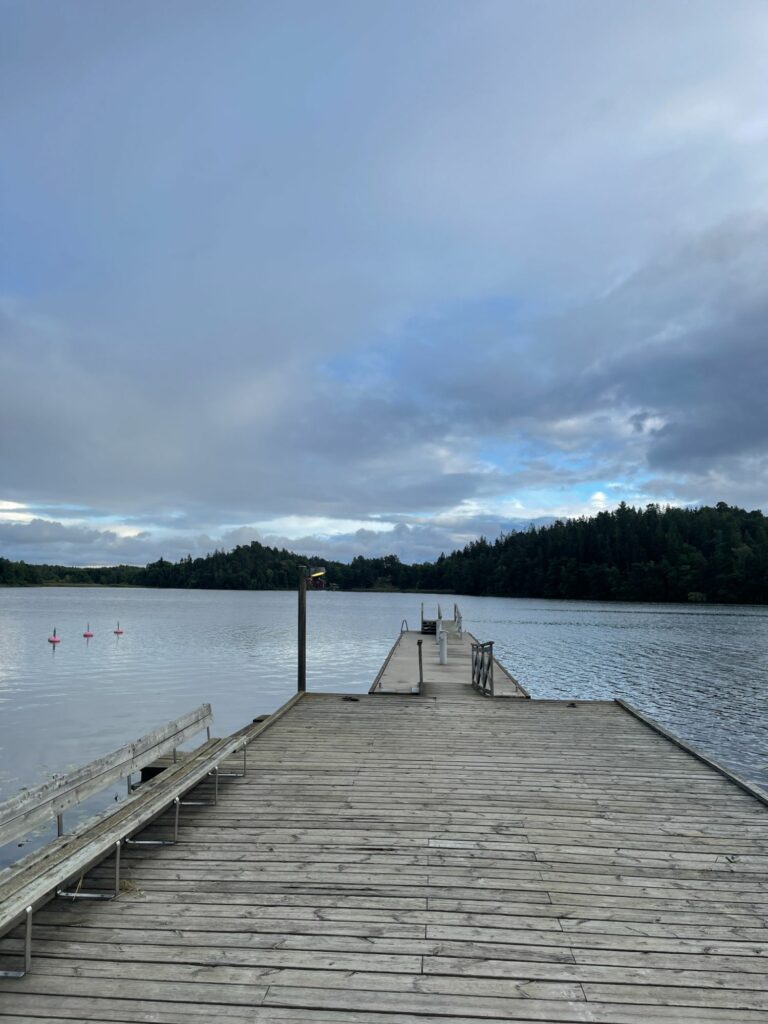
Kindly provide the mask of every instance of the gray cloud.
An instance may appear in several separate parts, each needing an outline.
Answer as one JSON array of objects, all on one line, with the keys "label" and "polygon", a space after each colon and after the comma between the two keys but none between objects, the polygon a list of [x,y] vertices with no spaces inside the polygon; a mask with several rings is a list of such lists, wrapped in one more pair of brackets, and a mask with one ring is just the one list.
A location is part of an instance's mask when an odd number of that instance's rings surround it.
[{"label": "gray cloud", "polygon": [[[530,521],[501,519],[484,516],[467,516],[439,523],[398,522],[388,531],[363,528],[330,536],[321,534],[292,537],[246,527],[227,530],[216,536],[200,533],[142,531],[132,536],[122,536],[108,528],[93,528],[36,518],[27,523],[0,522],[0,552],[12,560],[74,566],[95,566],[117,564],[144,565],[161,557],[174,562],[185,556],[202,557],[216,550],[230,550],[238,545],[248,545],[253,541],[302,554],[347,562],[357,555],[375,557],[385,554],[395,554],[406,563],[433,561],[441,551],[450,552],[483,535],[494,541],[500,534],[528,528]],[[546,517],[535,520],[534,525],[543,525],[553,520]]]},{"label": "gray cloud", "polygon": [[[0,221],[0,500],[27,503],[38,516],[89,521],[97,536],[60,535],[72,558],[145,560],[185,543],[204,546],[282,516],[387,520],[397,532],[317,540],[339,550],[390,542],[426,558],[451,544],[446,518],[464,506],[466,528],[486,531],[512,517],[584,509],[595,489],[611,494],[766,504],[765,313],[768,126],[764,112],[766,7],[756,3],[690,5],[673,0],[661,7],[603,0],[579,4],[462,2],[276,6],[233,2],[217,13],[198,1],[109,5],[83,0],[73,11],[45,1],[3,8],[6,49],[0,76]],[[23,527],[1,541],[32,560],[57,547],[51,538]],[[102,531],[114,519],[143,531],[136,541]]]},{"label": "gray cloud", "polygon": [[[670,250],[611,291],[557,317],[522,319],[515,310],[504,310],[494,322],[483,309],[477,311],[486,338],[484,375],[465,374],[459,358],[477,331],[471,317],[463,325],[453,317],[439,343],[443,358],[428,379],[431,402],[443,401],[451,410],[453,428],[467,436],[518,440],[522,465],[526,448],[549,453],[543,474],[553,478],[558,471],[557,452],[565,459],[589,457],[593,468],[606,479],[644,477],[673,469],[685,474],[687,499],[718,500],[744,474],[740,493],[750,495],[750,504],[766,504],[765,477],[754,469],[768,448],[768,416],[765,399],[768,388],[768,296],[768,219],[759,217],[734,220]],[[409,352],[410,373],[423,373],[432,356],[432,345]],[[431,333],[441,338],[443,324],[432,324]],[[668,496],[681,493],[680,478]]]},{"label": "gray cloud", "polygon": [[47,519],[32,519],[28,524],[0,522],[0,549],[4,556],[19,561],[65,565],[146,564],[156,549],[156,544],[149,533],[145,532],[129,538],[122,537],[112,530],[70,525]]}]

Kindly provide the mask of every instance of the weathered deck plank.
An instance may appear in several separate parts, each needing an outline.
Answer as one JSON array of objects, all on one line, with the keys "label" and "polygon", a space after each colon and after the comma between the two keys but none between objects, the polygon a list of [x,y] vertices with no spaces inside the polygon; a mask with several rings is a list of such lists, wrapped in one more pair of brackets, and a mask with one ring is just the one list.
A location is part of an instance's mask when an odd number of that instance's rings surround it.
[{"label": "weathered deck plank", "polygon": [[[617,1024],[768,1024],[768,814],[759,802],[611,702],[486,701],[466,688],[464,693],[358,698],[310,694],[253,744],[246,778],[226,781],[217,806],[193,808],[184,816],[179,847],[125,849],[122,863],[130,888],[114,904],[53,904],[37,914],[34,970],[26,979],[0,982],[0,1021],[153,1021],[170,1024],[186,1020],[418,1024],[488,1020]],[[16,935],[2,942],[3,953],[21,948]],[[94,887],[109,870],[107,864],[88,879]]]}]

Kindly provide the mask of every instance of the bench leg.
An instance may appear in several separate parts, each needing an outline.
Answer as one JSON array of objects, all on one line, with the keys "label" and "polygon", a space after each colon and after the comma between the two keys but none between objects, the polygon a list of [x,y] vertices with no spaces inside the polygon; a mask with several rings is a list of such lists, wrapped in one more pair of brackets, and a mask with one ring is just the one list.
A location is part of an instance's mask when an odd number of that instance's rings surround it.
[{"label": "bench leg", "polygon": [[218,791],[219,769],[217,764],[208,775],[213,775],[214,779],[214,799],[210,801],[181,800],[182,806],[203,806],[216,805],[218,801]]},{"label": "bench leg", "polygon": [[0,978],[12,978],[16,979],[23,978],[27,973],[31,971],[32,958],[31,954],[32,936],[32,906],[26,908],[25,927],[24,958],[24,968],[21,970],[0,970]]},{"label": "bench leg", "polygon": [[244,777],[247,773],[247,744],[243,744],[243,768],[242,772],[220,772],[220,778],[237,778]]},{"label": "bench leg", "polygon": [[121,843],[119,840],[115,845],[115,875],[114,894],[88,891],[83,892],[78,889],[73,891],[56,890],[56,897],[68,898],[74,900],[80,899],[85,900],[113,900],[119,895],[120,889],[120,855]]},{"label": "bench leg", "polygon": [[132,838],[126,837],[125,844],[129,846],[136,846],[140,845],[153,846],[175,845],[178,841],[179,817],[180,800],[177,796],[174,800],[174,823],[173,838],[170,840],[137,840]]}]

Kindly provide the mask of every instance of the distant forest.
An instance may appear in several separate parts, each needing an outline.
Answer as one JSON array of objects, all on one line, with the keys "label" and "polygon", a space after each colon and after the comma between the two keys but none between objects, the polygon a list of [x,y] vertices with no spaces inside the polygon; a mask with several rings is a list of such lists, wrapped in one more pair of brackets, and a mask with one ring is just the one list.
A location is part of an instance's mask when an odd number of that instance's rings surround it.
[{"label": "distant forest", "polygon": [[473,595],[600,600],[747,603],[768,603],[768,519],[759,511],[748,511],[720,502],[714,507],[684,509],[649,505],[640,510],[622,503],[616,510],[505,535],[492,542],[482,538],[431,563],[406,565],[394,555],[376,558],[356,557],[349,564],[309,558],[254,542],[225,553],[217,551],[202,558],[185,557],[175,564],[161,559],[144,567],[72,568],[14,562],[0,557],[0,585],[130,585],[172,588],[272,590],[295,588],[300,564],[325,564],[327,585],[343,590],[439,591]]}]

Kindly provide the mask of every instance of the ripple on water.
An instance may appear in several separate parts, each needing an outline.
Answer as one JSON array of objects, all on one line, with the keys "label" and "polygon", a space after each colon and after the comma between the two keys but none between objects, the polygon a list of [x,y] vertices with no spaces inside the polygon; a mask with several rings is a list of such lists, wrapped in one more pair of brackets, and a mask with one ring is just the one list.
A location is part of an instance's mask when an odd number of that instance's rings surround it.
[{"label": "ripple on water", "polygon": [[[0,702],[4,727],[0,736],[0,786],[5,793],[41,781],[64,766],[89,760],[206,700],[213,703],[217,732],[232,731],[259,714],[269,712],[295,692],[296,595],[292,593],[66,588],[0,589]],[[536,698],[625,698],[665,726],[762,785],[768,785],[768,634],[765,608],[554,602],[460,597],[466,625],[480,639],[495,639],[497,656]],[[312,593],[308,594],[308,685],[317,689],[366,691],[406,617],[414,626],[419,620],[420,595]],[[55,624],[63,642],[54,651],[46,640]],[[427,610],[433,610],[440,598],[423,597]],[[90,641],[81,637],[87,621],[95,635]],[[112,632],[118,619],[125,632],[118,638]]]}]

